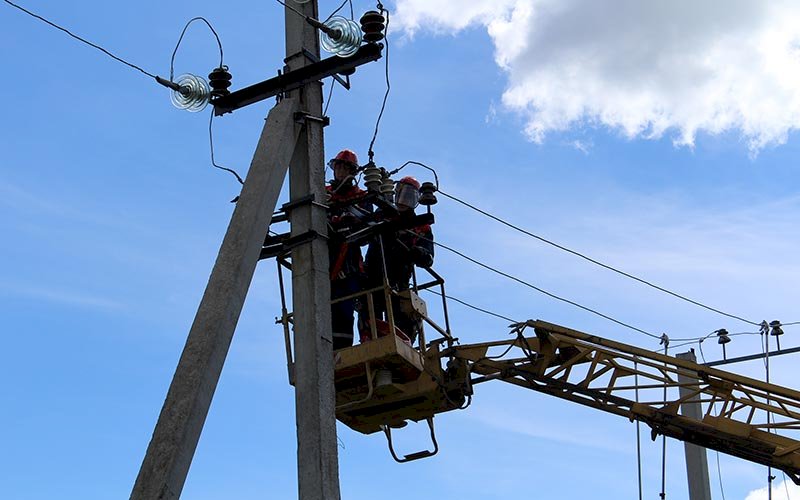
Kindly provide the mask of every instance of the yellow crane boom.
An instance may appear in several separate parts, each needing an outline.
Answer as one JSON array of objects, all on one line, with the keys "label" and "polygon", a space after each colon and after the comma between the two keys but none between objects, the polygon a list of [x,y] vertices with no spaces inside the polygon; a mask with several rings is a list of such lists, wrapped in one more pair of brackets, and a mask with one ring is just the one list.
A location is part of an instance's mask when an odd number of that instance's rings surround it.
[{"label": "yellow crane boom", "polygon": [[[462,408],[472,395],[474,385],[498,380],[642,422],[652,428],[652,436],[663,435],[722,452],[781,470],[800,485],[800,392],[787,388],[541,321],[532,321],[511,325],[515,337],[507,340],[468,345],[457,345],[450,339],[437,340],[417,350],[390,336],[338,351],[336,364],[337,418],[355,430],[365,433],[385,431],[391,448],[391,428],[402,427],[407,420],[428,420],[435,450],[407,455],[397,461],[406,461],[430,456],[438,450],[432,420],[435,414]],[[680,413],[680,406],[688,402],[697,402],[704,408],[699,419]],[[532,329],[534,336],[524,335]]]},{"label": "yellow crane boom", "polygon": [[[530,321],[512,326],[517,338],[505,341],[455,347],[448,354],[469,364],[471,372],[481,376],[470,381],[474,384],[494,380],[499,380],[646,423],[652,430],[653,437],[661,434],[782,470],[796,482],[800,483],[800,442],[796,439],[800,426],[800,392],[794,390],[606,339],[542,321]],[[680,405],[690,401],[699,402],[703,407],[702,418],[696,419],[679,413]],[[489,348],[507,348],[504,356],[490,357]],[[524,331],[533,328],[535,337],[524,337]]]}]

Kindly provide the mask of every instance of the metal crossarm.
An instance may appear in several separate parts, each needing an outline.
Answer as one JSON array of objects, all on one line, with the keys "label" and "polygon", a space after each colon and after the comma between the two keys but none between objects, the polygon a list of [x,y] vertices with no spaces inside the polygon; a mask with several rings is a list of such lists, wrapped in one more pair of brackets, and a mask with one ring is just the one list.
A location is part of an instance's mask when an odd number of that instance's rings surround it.
[{"label": "metal crossarm", "polygon": [[[511,326],[517,338],[505,341],[455,347],[448,354],[468,362],[472,373],[478,375],[471,383],[499,380],[643,422],[651,427],[653,438],[661,434],[782,470],[800,485],[800,392],[599,337],[541,321],[529,321]],[[682,404],[694,399],[703,406],[701,418],[692,418],[678,412]],[[532,327],[536,337],[525,337],[523,331]]]}]

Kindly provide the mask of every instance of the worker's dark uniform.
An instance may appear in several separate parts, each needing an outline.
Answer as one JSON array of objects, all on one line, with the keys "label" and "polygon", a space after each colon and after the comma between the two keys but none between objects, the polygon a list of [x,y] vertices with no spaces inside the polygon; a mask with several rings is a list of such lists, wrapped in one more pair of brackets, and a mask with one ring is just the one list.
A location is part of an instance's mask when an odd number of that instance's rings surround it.
[{"label": "worker's dark uniform", "polygon": [[[365,279],[365,268],[360,248],[357,244],[348,244],[345,240],[345,235],[338,232],[358,224],[359,215],[371,211],[370,206],[357,201],[365,197],[367,192],[350,183],[338,189],[327,186],[327,191],[330,195],[329,204],[329,258],[331,285],[331,300],[354,294],[362,290]],[[357,299],[350,299],[331,304],[332,331],[333,335],[333,350],[353,346],[353,336],[354,314],[358,302]]]},{"label": "worker's dark uniform", "polygon": [[[390,286],[398,292],[409,288],[414,265],[421,267],[430,267],[433,263],[434,251],[433,236],[430,225],[424,225],[387,234],[370,242],[366,257],[366,264],[369,289],[383,285],[383,263],[386,262],[386,273]],[[395,324],[414,344],[418,331],[417,321],[402,311],[398,297],[392,297],[392,308]],[[380,319],[387,312],[383,290],[373,294],[374,305],[376,316]],[[415,217],[414,211],[408,210],[397,216],[400,224],[404,218]],[[381,239],[383,243],[383,260],[381,256]]]}]

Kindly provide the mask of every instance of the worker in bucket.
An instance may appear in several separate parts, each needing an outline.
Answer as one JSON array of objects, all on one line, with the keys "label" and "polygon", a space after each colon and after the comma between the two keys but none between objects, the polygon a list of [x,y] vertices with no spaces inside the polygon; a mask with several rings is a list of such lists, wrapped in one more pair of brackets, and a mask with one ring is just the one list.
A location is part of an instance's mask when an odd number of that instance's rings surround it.
[{"label": "worker in bucket", "polygon": [[357,299],[336,300],[362,291],[365,280],[365,268],[360,247],[356,244],[351,244],[346,241],[345,236],[351,228],[358,226],[363,217],[371,212],[371,206],[362,201],[367,193],[358,187],[355,176],[359,168],[357,156],[353,151],[346,149],[339,152],[329,163],[333,173],[333,179],[326,188],[328,196],[329,250],[329,264],[331,283],[331,313],[334,350],[353,346],[353,329],[356,309],[360,306]]},{"label": "worker in bucket", "polygon": [[[389,285],[396,291],[408,290],[414,267],[432,267],[434,257],[433,236],[430,225],[415,226],[404,223],[415,217],[415,209],[419,205],[420,193],[420,184],[415,178],[406,176],[395,183],[395,205],[398,211],[396,224],[402,228],[390,234],[385,234],[373,240],[369,245],[366,258],[368,281],[370,288],[382,286],[384,277],[384,266]],[[418,321],[402,310],[401,301],[397,296],[392,298],[392,308],[395,324],[410,341],[413,346],[420,327]],[[377,319],[387,312],[383,291],[373,294]]]}]

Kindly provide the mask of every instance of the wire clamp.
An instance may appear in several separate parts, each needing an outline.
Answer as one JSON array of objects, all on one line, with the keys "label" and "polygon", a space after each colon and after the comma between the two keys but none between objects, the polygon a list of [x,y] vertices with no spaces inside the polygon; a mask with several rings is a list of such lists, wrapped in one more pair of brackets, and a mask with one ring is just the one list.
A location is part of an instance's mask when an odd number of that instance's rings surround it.
[{"label": "wire clamp", "polygon": [[292,210],[303,206],[310,205],[322,208],[326,210],[329,209],[327,205],[318,202],[317,203],[315,193],[310,194],[302,197],[291,201],[286,203],[281,206],[280,210],[288,214]]},{"label": "wire clamp", "polygon": [[321,123],[323,127],[330,125],[330,118],[327,116],[320,117],[314,116],[307,112],[299,111],[294,114],[294,119],[296,123],[303,124],[305,125],[309,121]]},{"label": "wire clamp", "polygon": [[291,237],[287,234],[278,235],[273,237],[268,237],[265,241],[258,259],[263,260],[288,254],[293,249],[304,244],[309,243],[318,238],[327,240],[327,236],[314,230],[311,230]]}]

